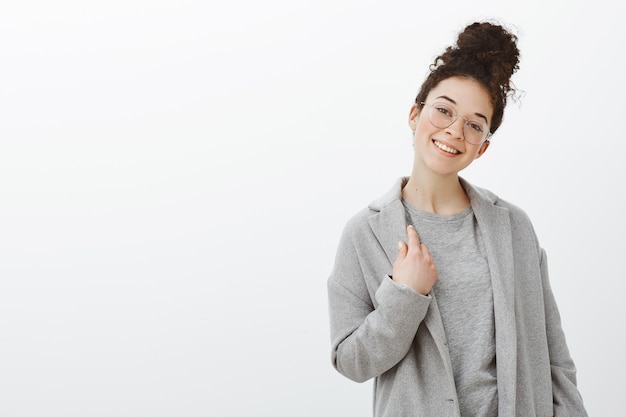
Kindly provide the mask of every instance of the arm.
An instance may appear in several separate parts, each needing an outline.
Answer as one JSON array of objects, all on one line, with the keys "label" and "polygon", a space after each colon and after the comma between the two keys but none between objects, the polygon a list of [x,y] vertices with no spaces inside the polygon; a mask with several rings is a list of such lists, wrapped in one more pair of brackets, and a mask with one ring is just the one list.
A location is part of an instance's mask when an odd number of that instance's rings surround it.
[{"label": "arm", "polygon": [[560,316],[554,296],[550,286],[546,254],[542,249],[541,258],[541,269],[546,321],[546,330],[551,368],[554,411],[554,417],[587,417],[582,398],[576,386],[576,369],[568,349],[564,333],[561,324]]},{"label": "arm", "polygon": [[380,286],[376,289],[372,300],[366,281],[372,283],[377,277],[366,276],[362,269],[362,265],[349,229],[346,230],[341,239],[333,271],[328,280],[328,288],[333,366],[346,377],[358,382],[362,382],[379,375],[395,366],[406,354],[410,348],[420,323],[426,314],[431,298],[417,292],[405,285],[394,282],[389,276],[382,275]]}]

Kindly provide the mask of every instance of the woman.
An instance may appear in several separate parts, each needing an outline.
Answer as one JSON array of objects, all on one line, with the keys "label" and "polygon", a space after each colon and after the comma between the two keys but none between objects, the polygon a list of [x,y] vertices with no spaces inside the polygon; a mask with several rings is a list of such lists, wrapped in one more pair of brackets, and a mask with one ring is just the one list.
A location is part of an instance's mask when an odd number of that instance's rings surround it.
[{"label": "woman", "polygon": [[587,415],[576,385],[575,368],[567,347],[549,280],[546,256],[524,211],[486,190],[473,186],[458,176],[460,172],[488,150],[490,136],[500,127],[507,98],[516,92],[509,79],[518,68],[519,54],[516,37],[498,24],[484,22],[471,24],[459,34],[456,44],[437,57],[409,113],[415,156],[410,178],[401,178],[388,193],[352,218],[344,229],[328,285],[333,364],[339,372],[358,383],[374,377],[374,416],[425,416],[429,417],[580,416]]}]

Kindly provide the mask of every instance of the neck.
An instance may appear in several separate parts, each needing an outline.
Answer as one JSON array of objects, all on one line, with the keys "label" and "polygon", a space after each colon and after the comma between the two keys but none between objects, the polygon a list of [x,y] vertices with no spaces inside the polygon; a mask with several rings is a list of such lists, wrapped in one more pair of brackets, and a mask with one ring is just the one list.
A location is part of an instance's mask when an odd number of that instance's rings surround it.
[{"label": "neck", "polygon": [[421,210],[435,214],[448,215],[457,213],[467,208],[470,202],[468,197],[461,185],[457,175],[429,177],[412,175],[402,190],[402,197],[412,205]]}]

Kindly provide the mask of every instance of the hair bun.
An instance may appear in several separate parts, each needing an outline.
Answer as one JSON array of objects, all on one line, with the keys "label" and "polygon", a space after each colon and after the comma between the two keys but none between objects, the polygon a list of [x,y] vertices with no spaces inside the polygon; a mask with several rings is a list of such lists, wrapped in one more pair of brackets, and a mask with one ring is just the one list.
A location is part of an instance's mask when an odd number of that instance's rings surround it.
[{"label": "hair bun", "polygon": [[444,62],[453,61],[457,58],[472,59],[490,68],[494,75],[498,74],[502,76],[501,83],[506,83],[519,67],[519,51],[517,47],[517,36],[507,31],[502,26],[486,22],[476,22],[466,27],[458,36],[456,45],[447,49],[445,54],[441,57]]}]

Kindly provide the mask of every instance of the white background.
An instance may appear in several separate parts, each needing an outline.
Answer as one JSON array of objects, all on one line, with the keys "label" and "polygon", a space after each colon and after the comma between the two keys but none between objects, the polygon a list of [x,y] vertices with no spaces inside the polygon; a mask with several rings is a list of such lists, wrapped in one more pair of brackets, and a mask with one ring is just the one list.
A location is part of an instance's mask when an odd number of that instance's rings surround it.
[{"label": "white background", "polygon": [[3,1],[0,15],[0,417],[81,416],[368,416],[371,409],[371,382],[357,384],[342,377],[331,366],[325,287],[341,229],[350,216],[387,190],[399,175],[409,175],[412,159],[407,114],[430,63],[467,23],[486,18],[497,18],[518,32],[522,66],[513,82],[526,93],[520,104],[511,103],[486,155],[462,173],[464,177],[523,207],[533,220],[540,239],[549,254],[552,282],[588,412],[594,416],[622,416],[626,383],[624,221],[624,78],[621,60],[626,31],[619,1],[544,1],[261,1],[118,0],[97,2],[63,1]]}]

